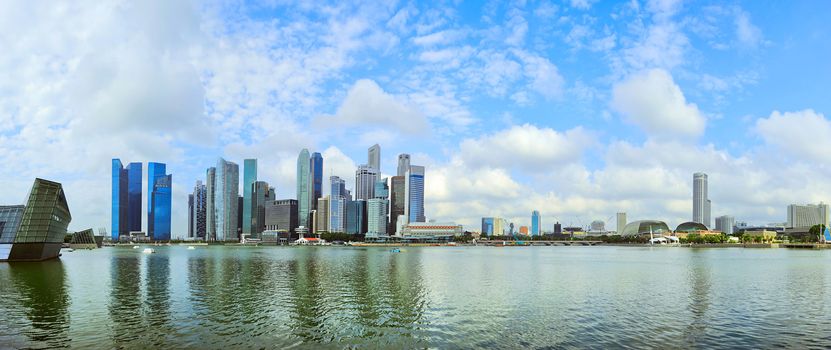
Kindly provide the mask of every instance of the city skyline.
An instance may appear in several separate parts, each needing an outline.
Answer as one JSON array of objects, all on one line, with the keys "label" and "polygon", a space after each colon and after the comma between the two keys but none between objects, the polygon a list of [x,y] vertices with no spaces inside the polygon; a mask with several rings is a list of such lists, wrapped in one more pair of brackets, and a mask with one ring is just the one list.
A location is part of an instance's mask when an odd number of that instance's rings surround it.
[{"label": "city skyline", "polygon": [[[243,165],[244,158],[258,158],[258,176],[276,188],[278,198],[294,198],[297,151],[304,148],[319,151],[325,159],[321,177],[340,176],[354,190],[354,172],[374,143],[382,146],[379,177],[397,176],[397,154],[410,153],[413,163],[430,169],[424,190],[427,218],[475,227],[483,216],[497,216],[526,224],[531,210],[540,210],[546,231],[552,222],[589,222],[625,211],[630,219],[656,218],[681,223],[692,213],[690,173],[708,173],[712,218],[728,214],[738,221],[762,224],[785,221],[787,205],[827,202],[831,189],[824,135],[831,133],[831,103],[823,94],[831,73],[823,60],[831,49],[816,43],[829,34],[822,15],[831,9],[828,2],[800,2],[795,4],[650,1],[618,3],[582,1],[450,6],[421,3],[386,5],[345,3],[323,12],[319,4],[239,7],[150,1],[100,8],[80,3],[55,12],[49,4],[9,3],[3,33],[14,33],[0,66],[9,83],[0,97],[3,142],[0,203],[20,203],[35,176],[61,181],[70,201],[93,204],[74,209],[72,229],[110,226],[109,190],[105,165],[111,158],[167,164],[172,177],[172,234],[182,237],[187,231],[187,200],[194,183],[219,156]],[[141,206],[141,223],[147,223],[147,194]]]}]

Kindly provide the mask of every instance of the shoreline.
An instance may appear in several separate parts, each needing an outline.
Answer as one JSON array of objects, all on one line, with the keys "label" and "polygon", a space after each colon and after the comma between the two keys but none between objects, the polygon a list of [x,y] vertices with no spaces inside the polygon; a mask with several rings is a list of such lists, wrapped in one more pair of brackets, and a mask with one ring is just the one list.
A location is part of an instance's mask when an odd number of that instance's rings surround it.
[{"label": "shoreline", "polygon": [[746,248],[750,249],[771,248],[806,249],[831,249],[831,244],[815,243],[733,243],[697,244],[654,245],[639,243],[598,243],[588,244],[582,241],[573,241],[568,244],[533,244],[533,242],[524,242],[524,244],[492,244],[481,243],[477,244],[463,243],[450,244],[444,243],[375,243],[356,242],[352,244],[336,245],[281,245],[257,243],[253,244],[225,243],[209,244],[204,242],[196,243],[181,243],[156,245],[151,243],[139,243],[104,245],[108,247],[122,248],[136,246],[219,246],[252,247],[281,246],[291,247],[298,246],[327,247],[443,247],[493,247],[497,248],[508,247],[569,247],[573,246],[580,247],[606,246],[621,247],[644,247],[667,248],[692,248],[696,249],[709,248]]}]

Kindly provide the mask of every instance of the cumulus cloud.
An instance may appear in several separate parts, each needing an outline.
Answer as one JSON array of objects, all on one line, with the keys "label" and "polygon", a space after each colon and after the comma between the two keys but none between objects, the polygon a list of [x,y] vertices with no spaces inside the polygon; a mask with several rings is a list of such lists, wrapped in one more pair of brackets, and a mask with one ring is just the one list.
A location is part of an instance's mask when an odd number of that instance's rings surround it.
[{"label": "cumulus cloud", "polygon": [[556,166],[579,160],[584,150],[593,143],[592,135],[580,127],[563,132],[559,132],[549,128],[542,128],[529,124],[511,126],[513,127],[476,139],[465,139],[460,144],[460,155],[470,167],[491,167],[506,168],[519,167],[526,171],[535,172],[546,171]]},{"label": "cumulus cloud", "polygon": [[613,88],[611,105],[613,109],[625,116],[626,120],[644,129],[650,136],[675,138],[679,136],[690,137],[696,137],[701,135],[705,129],[706,119],[695,104],[687,102],[679,86],[675,84],[669,73],[660,69],[654,69],[636,74],[617,84]]},{"label": "cumulus cloud", "polygon": [[800,111],[790,112],[783,112],[775,111],[767,118],[758,119],[755,126],[755,130],[768,144],[773,145],[783,150],[795,159],[806,159],[826,163],[831,162],[831,157],[828,152],[831,147],[831,139],[827,136],[831,134],[831,122],[822,114],[810,109]]},{"label": "cumulus cloud", "polygon": [[360,79],[350,89],[335,115],[317,117],[316,124],[321,127],[353,126],[377,128],[390,128],[406,134],[417,134],[425,132],[429,126],[427,120],[421,112],[400,99],[383,91],[379,85],[372,80]]}]

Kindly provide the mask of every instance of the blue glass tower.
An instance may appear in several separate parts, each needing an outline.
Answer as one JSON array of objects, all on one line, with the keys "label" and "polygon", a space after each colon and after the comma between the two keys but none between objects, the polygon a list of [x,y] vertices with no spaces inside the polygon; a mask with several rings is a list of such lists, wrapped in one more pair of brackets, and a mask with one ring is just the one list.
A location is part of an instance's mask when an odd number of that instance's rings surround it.
[{"label": "blue glass tower", "polygon": [[412,165],[409,170],[405,179],[406,183],[405,187],[407,191],[405,197],[406,201],[405,208],[405,214],[408,220],[408,223],[417,222],[425,222],[426,220],[424,209],[424,180],[425,168],[422,166],[416,166]]},{"label": "blue glass tower", "polygon": [[142,163],[138,162],[130,163],[126,169],[119,159],[112,159],[112,224],[111,239],[117,241],[121,235],[127,235],[131,231],[141,231],[142,171]]},{"label": "blue glass tower", "polygon": [[541,234],[540,230],[541,226],[541,219],[539,211],[535,210],[532,213],[531,234],[532,236],[536,236]]},{"label": "blue glass tower", "polygon": [[313,152],[310,158],[311,185],[312,187],[311,192],[310,205],[313,210],[317,210],[317,199],[322,198],[322,182],[323,162],[323,158],[319,152]]},{"label": "blue glass tower", "polygon": [[494,227],[494,218],[492,217],[484,217],[486,218],[482,218],[482,223],[481,234],[484,235],[489,236],[493,235]]},{"label": "blue glass tower", "polygon": [[242,232],[246,234],[252,234],[252,223],[256,215],[255,199],[253,195],[254,186],[257,181],[257,159],[245,159],[243,164],[244,168],[243,185],[243,198],[244,196],[242,219]]},{"label": "blue glass tower", "polygon": [[157,241],[171,240],[171,212],[172,190],[172,175],[166,174],[166,165],[162,163],[158,163],[150,162],[148,166],[148,236]]}]

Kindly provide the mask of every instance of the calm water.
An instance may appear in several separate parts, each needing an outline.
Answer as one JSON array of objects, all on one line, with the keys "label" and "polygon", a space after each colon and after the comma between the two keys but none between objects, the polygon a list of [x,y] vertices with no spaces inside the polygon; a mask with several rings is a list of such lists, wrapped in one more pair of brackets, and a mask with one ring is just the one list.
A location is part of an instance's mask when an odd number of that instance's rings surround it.
[{"label": "calm water", "polygon": [[777,347],[816,348],[831,346],[831,251],[771,249],[707,249],[603,247],[459,247],[407,248],[399,255],[382,248],[218,247],[159,247],[156,254],[144,255],[139,249],[113,248],[65,253],[60,260],[41,263],[0,263],[0,348],[78,347],[83,348],[319,348],[323,347],[460,348],[602,348],[619,347],[642,348],[773,348]]}]

